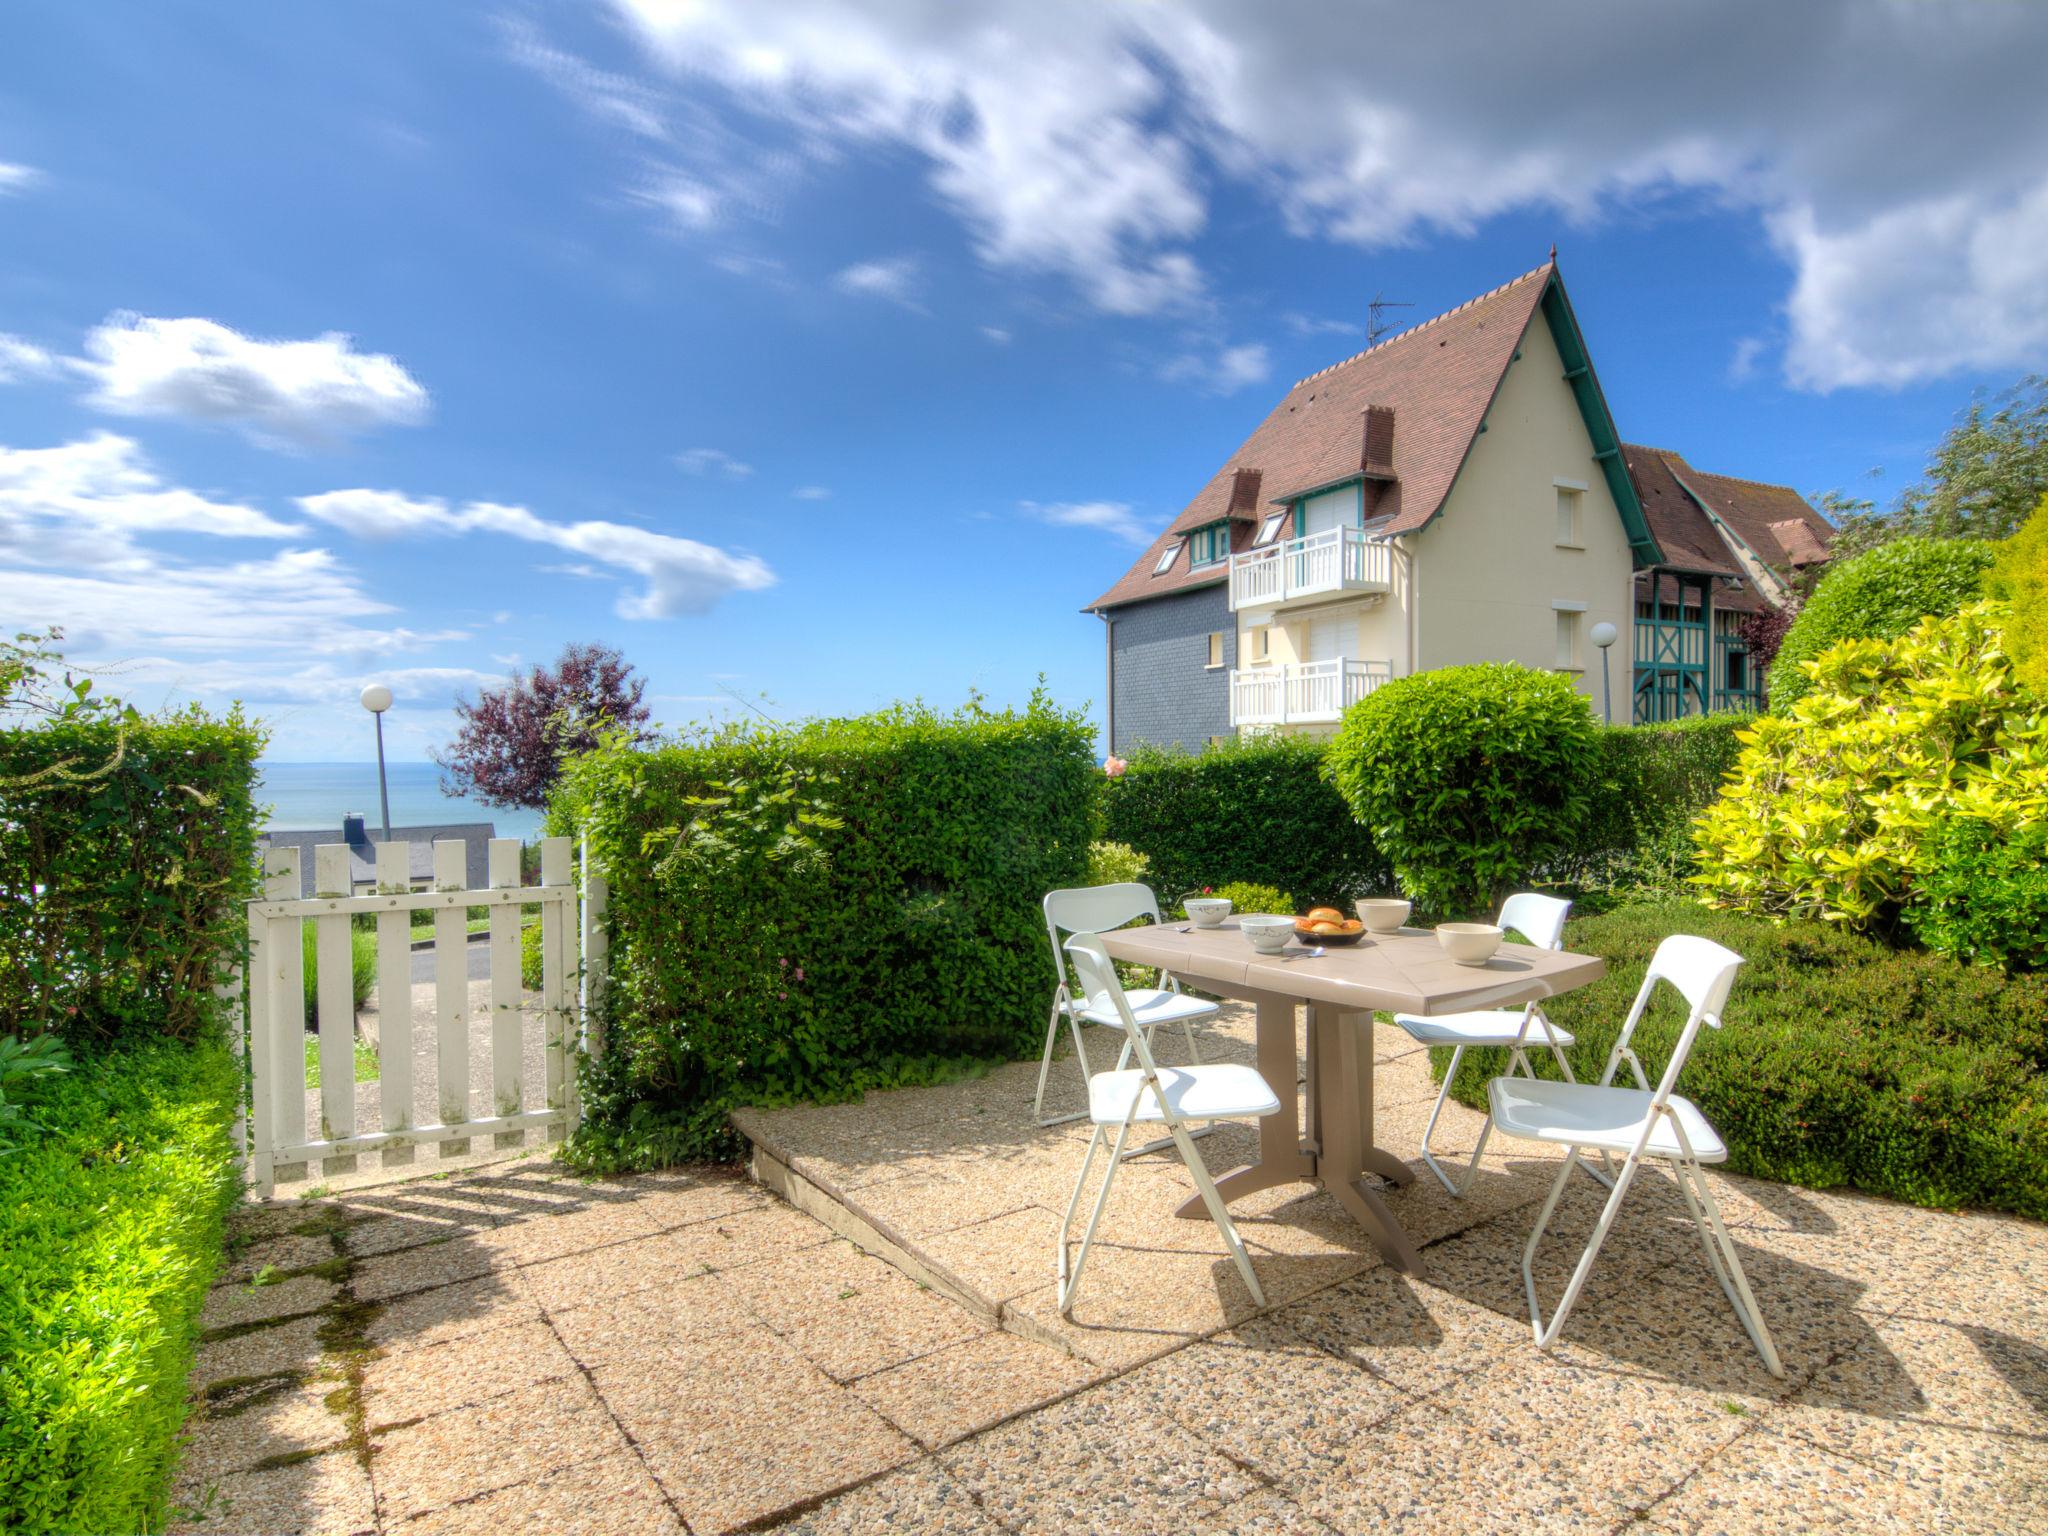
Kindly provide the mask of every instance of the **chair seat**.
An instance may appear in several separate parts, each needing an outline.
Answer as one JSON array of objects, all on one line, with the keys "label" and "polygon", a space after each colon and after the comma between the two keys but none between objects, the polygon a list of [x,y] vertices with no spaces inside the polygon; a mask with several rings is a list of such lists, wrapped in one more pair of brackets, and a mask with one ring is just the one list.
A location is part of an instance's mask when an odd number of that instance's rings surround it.
[{"label": "chair seat", "polygon": [[[1147,1028],[1210,1017],[1220,1012],[1220,1004],[1168,990],[1148,988],[1126,989],[1125,995],[1134,1019],[1140,1027]],[[1121,1028],[1121,1021],[1112,1009],[1088,1008],[1083,999],[1076,998],[1071,1005],[1074,1014],[1090,1023]]]},{"label": "chair seat", "polygon": [[[1496,1129],[1515,1137],[1622,1153],[1632,1150],[1640,1138],[1654,1095],[1638,1089],[1497,1076],[1488,1083],[1489,1101]],[[1717,1163],[1727,1160],[1727,1146],[1692,1101],[1674,1094],[1668,1102],[1700,1163]],[[1659,1115],[1646,1149],[1649,1156],[1680,1157],[1681,1147],[1669,1116]]]},{"label": "chair seat", "polygon": [[[1205,1119],[1265,1116],[1280,1111],[1279,1098],[1256,1069],[1239,1064],[1212,1064],[1158,1069],[1161,1091],[1176,1118]],[[1143,1071],[1131,1069],[1093,1074],[1089,1083],[1090,1118],[1098,1125],[1120,1125],[1130,1111],[1133,1097],[1139,1096],[1137,1123],[1163,1121],[1159,1098],[1148,1091],[1141,1094]]]},{"label": "chair seat", "polygon": [[[1520,1009],[1496,1009],[1431,1016],[1396,1014],[1393,1020],[1420,1044],[1432,1046],[1513,1046],[1522,1029],[1524,1015]],[[1548,1045],[1550,1038],[1563,1048],[1575,1043],[1572,1033],[1553,1024],[1546,1035],[1543,1022],[1531,1020],[1523,1043],[1525,1047]]]}]

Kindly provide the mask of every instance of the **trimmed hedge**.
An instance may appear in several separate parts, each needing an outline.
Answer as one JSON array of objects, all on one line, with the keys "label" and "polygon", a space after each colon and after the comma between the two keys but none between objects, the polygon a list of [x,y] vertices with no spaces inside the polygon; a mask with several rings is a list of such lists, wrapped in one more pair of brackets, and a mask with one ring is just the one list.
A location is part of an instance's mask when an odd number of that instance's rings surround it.
[{"label": "trimmed hedge", "polygon": [[160,1529],[201,1304],[221,1260],[224,1215],[237,1196],[230,1129],[241,1075],[224,1046],[151,1043],[111,1054],[39,1087],[32,1111],[44,1134],[0,1162],[0,1531],[99,1533]]},{"label": "trimmed hedge", "polygon": [[1045,892],[1086,879],[1097,773],[1089,724],[1036,696],[1026,712],[991,713],[973,704],[950,716],[915,707],[791,728],[748,729],[641,752],[615,745],[575,761],[549,814],[558,827],[582,821],[610,881],[611,980],[604,994],[605,1053],[583,1064],[583,1122],[568,1152],[586,1167],[621,1168],[729,1154],[737,1145],[726,1116],[737,1104],[843,1099],[869,1087],[932,1079],[976,1062],[1034,1053],[1053,976],[1040,907]]},{"label": "trimmed hedge", "polygon": [[[2048,1219],[2048,977],[2012,977],[1924,952],[1901,952],[1821,922],[1772,920],[1711,909],[1681,899],[1636,905],[1570,923],[1566,946],[1605,957],[1611,969],[1604,980],[1547,1004],[1550,1018],[1578,1036],[1569,1056],[1579,1081],[1596,1081],[1657,943],[1672,932],[1702,934],[1746,956],[1720,1030],[1703,1030],[1680,1086],[1728,1141],[1734,1171],[1824,1189],[1846,1185],[1932,1207],[1980,1206]],[[1666,1066],[1685,1012],[1675,990],[1664,988],[1636,1034],[1636,1050],[1653,1082]],[[1469,1051],[1452,1092],[1462,1103],[1482,1108],[1487,1079],[1506,1070],[1504,1051]],[[1529,1053],[1540,1074],[1558,1075],[1546,1052]],[[1450,1053],[1435,1052],[1434,1068],[1440,1076]]]},{"label": "trimmed hedge", "polygon": [[1805,667],[1843,639],[1894,639],[1913,629],[1924,616],[1948,616],[1976,599],[1993,558],[1992,547],[1976,540],[1909,537],[1894,540],[1828,568],[1784,638],[1767,676],[1771,713],[1783,714],[1814,687]]},{"label": "trimmed hedge", "polygon": [[1391,869],[1324,774],[1326,743],[1298,737],[1240,738],[1196,754],[1145,747],[1130,754],[1124,773],[1101,783],[1102,837],[1137,849],[1150,862],[1151,881],[1163,907],[1174,905],[1190,892],[1235,881],[1253,882],[1284,890],[1305,906],[1393,888]]},{"label": "trimmed hedge", "polygon": [[1581,886],[1613,888],[1684,877],[1695,863],[1689,830],[1692,820],[1719,796],[1743,749],[1738,735],[1755,723],[1747,714],[1719,714],[1657,724],[1600,727],[1591,775],[1589,804],[1584,832],[1571,851],[1545,872],[1560,882]]},{"label": "trimmed hedge", "polygon": [[263,733],[236,712],[215,720],[195,710],[153,718],[95,718],[0,732],[0,1033],[34,1034],[51,1027],[73,1043],[98,1044],[145,1036],[197,1040],[214,1014],[213,986],[244,941],[240,901],[254,895],[256,818],[251,793]]}]

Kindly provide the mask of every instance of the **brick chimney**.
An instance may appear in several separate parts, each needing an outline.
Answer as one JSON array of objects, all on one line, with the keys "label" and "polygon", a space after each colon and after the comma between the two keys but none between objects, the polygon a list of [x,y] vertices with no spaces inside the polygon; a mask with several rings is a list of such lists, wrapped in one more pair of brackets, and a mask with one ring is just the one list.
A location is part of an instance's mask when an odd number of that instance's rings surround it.
[{"label": "brick chimney", "polygon": [[1364,414],[1364,435],[1361,467],[1366,474],[1394,477],[1393,460],[1395,413],[1393,406],[1367,406]]},{"label": "brick chimney", "polygon": [[1262,471],[1255,468],[1239,468],[1234,471],[1233,485],[1228,510],[1228,515],[1250,517],[1256,514],[1262,479]]}]

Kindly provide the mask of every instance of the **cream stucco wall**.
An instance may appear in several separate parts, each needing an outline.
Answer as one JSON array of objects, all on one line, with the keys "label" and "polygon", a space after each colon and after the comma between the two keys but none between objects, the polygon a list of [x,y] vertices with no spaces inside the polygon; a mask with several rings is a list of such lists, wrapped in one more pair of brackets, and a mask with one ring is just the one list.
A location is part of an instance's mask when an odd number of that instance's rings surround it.
[{"label": "cream stucco wall", "polygon": [[[1534,318],[1444,508],[1427,529],[1409,539],[1415,565],[1417,670],[1489,660],[1511,660],[1546,669],[1556,666],[1556,604],[1581,604],[1577,686],[1599,706],[1599,655],[1588,637],[1594,623],[1613,623],[1622,637],[1610,657],[1618,698],[1628,697],[1632,561],[1624,528],[1542,314]],[[1557,543],[1557,487],[1560,480],[1582,485],[1578,549]]]}]

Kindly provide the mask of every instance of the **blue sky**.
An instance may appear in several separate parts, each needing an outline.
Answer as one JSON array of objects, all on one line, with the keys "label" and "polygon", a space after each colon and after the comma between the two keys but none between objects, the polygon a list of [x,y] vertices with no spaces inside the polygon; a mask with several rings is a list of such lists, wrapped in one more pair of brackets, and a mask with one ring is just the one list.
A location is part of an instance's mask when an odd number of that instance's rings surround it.
[{"label": "blue sky", "polygon": [[366,751],[361,682],[394,683],[393,750],[417,758],[449,733],[448,699],[585,638],[622,646],[670,724],[728,711],[733,690],[782,715],[867,709],[897,698],[1022,700],[1041,671],[1064,703],[1100,699],[1101,626],[1081,613],[1297,378],[1354,351],[1375,292],[1420,320],[1537,265],[1553,241],[1621,430],[1719,472],[1890,497],[1971,393],[2048,364],[2048,111],[2034,78],[2048,24],[2041,7],[1782,5],[1352,8],[1037,4],[1027,8],[623,0],[611,5],[95,5],[13,9],[0,25],[0,595],[10,628],[64,623],[69,647],[140,704],[240,698],[274,724],[276,757],[323,760]]}]

